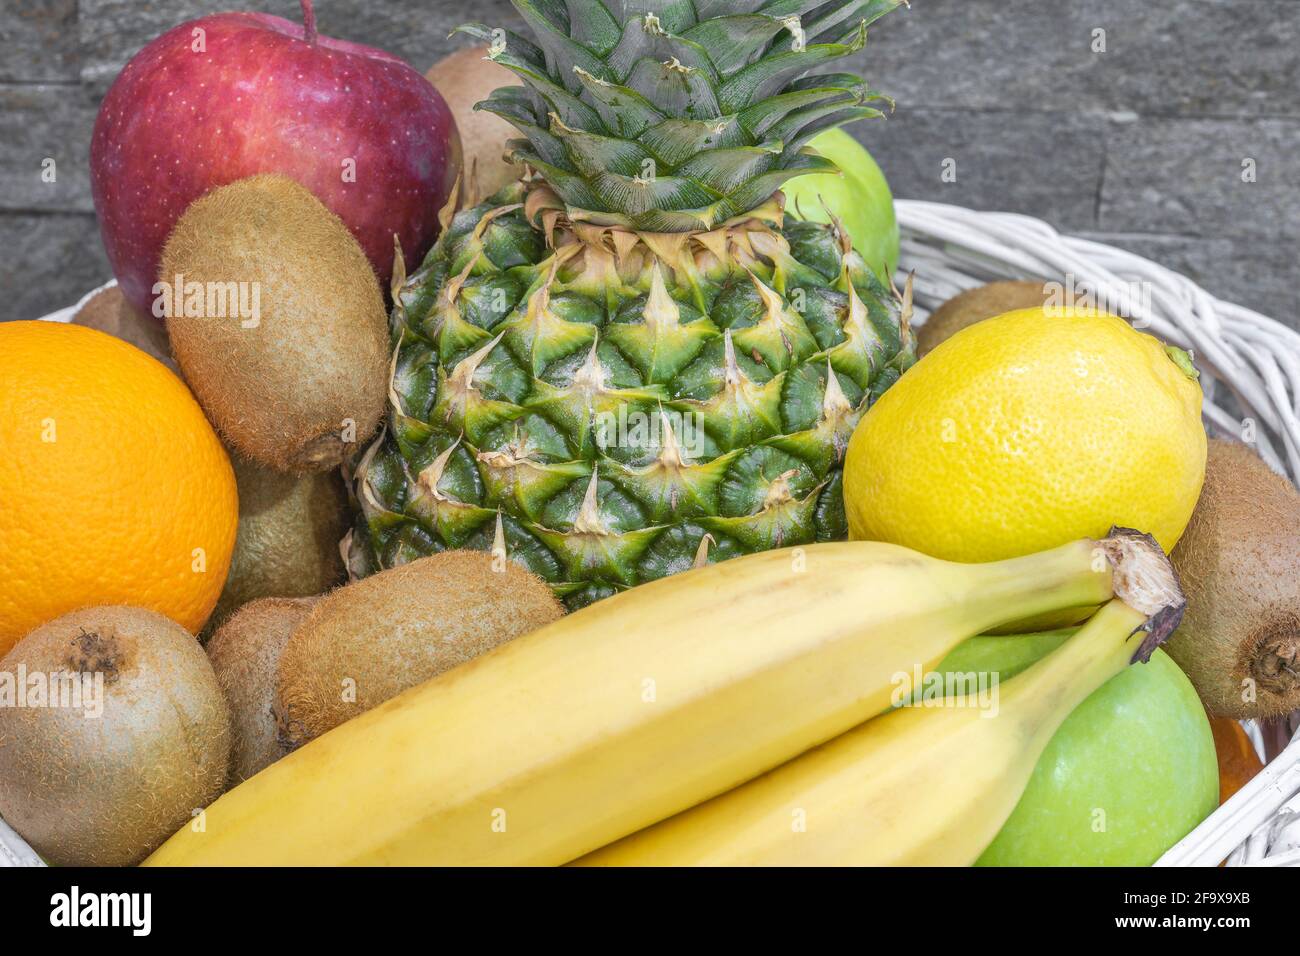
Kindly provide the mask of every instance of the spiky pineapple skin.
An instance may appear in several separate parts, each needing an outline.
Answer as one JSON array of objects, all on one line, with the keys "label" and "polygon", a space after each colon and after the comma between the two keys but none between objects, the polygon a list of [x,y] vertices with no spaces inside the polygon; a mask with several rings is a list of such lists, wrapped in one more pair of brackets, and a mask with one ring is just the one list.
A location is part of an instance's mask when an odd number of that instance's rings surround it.
[{"label": "spiky pineapple skin", "polygon": [[536,184],[519,183],[456,215],[423,264],[396,292],[392,320],[394,359],[388,424],[355,470],[361,511],[349,550],[352,573],[362,575],[449,548],[498,549],[551,583],[571,609],[658,577],[758,550],[846,537],[840,473],[849,435],[866,408],[915,360],[905,315],[835,226],[796,220],[773,203],[713,232],[664,236],[572,223]]}]

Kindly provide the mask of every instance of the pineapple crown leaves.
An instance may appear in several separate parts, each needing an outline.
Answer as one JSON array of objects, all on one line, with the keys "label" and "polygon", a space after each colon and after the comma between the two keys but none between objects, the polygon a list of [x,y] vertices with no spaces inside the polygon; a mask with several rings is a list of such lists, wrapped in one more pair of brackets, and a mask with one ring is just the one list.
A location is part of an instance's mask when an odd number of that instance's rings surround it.
[{"label": "pineapple crown leaves", "polygon": [[677,232],[707,229],[759,206],[792,177],[815,171],[836,171],[832,163],[804,147],[818,132],[859,119],[884,115],[870,103],[889,100],[852,73],[816,73],[824,64],[858,52],[865,43],[867,25],[906,1],[895,0],[511,0],[532,33],[532,39],[472,22],[457,29],[489,43],[489,58],[515,73],[525,85],[499,89],[475,107],[496,113],[516,127],[525,137],[509,141],[513,159],[536,169],[564,201],[573,218],[648,232]]}]

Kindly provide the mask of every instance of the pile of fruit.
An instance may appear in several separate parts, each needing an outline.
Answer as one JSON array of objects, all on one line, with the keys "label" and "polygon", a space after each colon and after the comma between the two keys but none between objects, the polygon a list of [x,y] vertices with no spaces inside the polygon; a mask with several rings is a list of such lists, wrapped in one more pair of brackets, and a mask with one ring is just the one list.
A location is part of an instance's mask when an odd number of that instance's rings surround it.
[{"label": "pile of fruit", "polygon": [[840,124],[878,116],[888,101],[855,75],[823,69],[864,46],[867,25],[899,1],[631,4],[576,0],[562,7],[514,0],[532,36],[470,24],[461,29],[481,42],[421,74],[389,54],[317,35],[310,0],[301,25],[259,14],[224,14],[177,26],[136,55],[107,94],[94,133],[91,180],[116,284],[65,325],[35,321],[0,325],[0,814],[51,864],[1150,864],[1259,769],[1236,718],[1273,719],[1300,708],[1300,494],[1241,442],[1206,436],[1193,358],[1099,309],[1053,305],[1042,282],[999,284],[958,296],[913,334],[910,280],[894,286],[899,238],[884,177]]}]

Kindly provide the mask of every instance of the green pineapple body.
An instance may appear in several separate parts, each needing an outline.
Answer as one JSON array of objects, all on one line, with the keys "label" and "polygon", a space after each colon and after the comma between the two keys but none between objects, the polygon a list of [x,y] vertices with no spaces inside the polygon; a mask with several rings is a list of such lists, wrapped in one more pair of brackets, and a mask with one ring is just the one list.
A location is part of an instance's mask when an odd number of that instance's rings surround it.
[{"label": "green pineapple body", "polygon": [[895,303],[833,225],[785,220],[774,202],[710,233],[638,235],[623,228],[568,224],[547,188],[520,183],[456,217],[419,272],[402,285],[393,314],[395,345],[389,427],[356,469],[363,514],[353,548],[353,570],[364,573],[448,548],[498,548],[555,585],[571,608],[704,560],[846,536],[840,481],[844,449],[863,410],[913,359]]},{"label": "green pineapple body", "polygon": [[388,426],[354,469],[361,514],[349,550],[352,573],[361,575],[449,548],[496,550],[548,580],[571,608],[707,561],[847,535],[841,491],[842,459],[853,428],[872,401],[915,360],[905,314],[838,228],[786,216],[778,185],[793,175],[830,165],[802,145],[824,127],[879,113],[864,103],[881,98],[850,74],[808,75],[815,66],[861,48],[866,25],[900,0],[817,3],[799,0],[513,0],[534,33],[533,41],[472,25],[465,30],[493,41],[491,57],[524,79],[480,105],[510,119],[527,138],[510,141],[514,156],[534,171],[527,179],[457,213],[415,275],[396,270],[392,324],[394,352]]}]

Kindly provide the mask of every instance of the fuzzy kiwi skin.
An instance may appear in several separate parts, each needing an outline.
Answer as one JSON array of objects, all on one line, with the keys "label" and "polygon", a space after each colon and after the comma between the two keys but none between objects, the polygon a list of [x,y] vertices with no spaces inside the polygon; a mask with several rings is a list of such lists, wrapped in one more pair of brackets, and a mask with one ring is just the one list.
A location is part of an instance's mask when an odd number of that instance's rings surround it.
[{"label": "fuzzy kiwi skin", "polygon": [[28,673],[103,673],[102,712],[98,718],[69,707],[0,707],[0,815],[52,865],[124,866],[139,862],[223,792],[229,769],[231,738],[230,716],[208,659],[195,638],[179,625],[154,612],[132,607],[95,607],[68,613],[30,632],[0,662],[0,671],[18,675],[21,663]]},{"label": "fuzzy kiwi skin", "polygon": [[342,222],[306,189],[282,175],[258,175],[215,189],[194,202],[179,219],[164,248],[159,279],[172,284],[178,274],[188,283],[246,283],[260,295],[260,322],[248,329],[239,317],[213,318],[168,315],[166,322],[172,348],[185,378],[221,435],[240,453],[278,471],[297,473],[333,469],[373,433],[385,409],[388,355],[387,319],[378,282],[364,253]]},{"label": "fuzzy kiwi skin", "polygon": [[497,564],[491,554],[478,551],[446,551],[396,567],[340,588],[319,600],[288,642],[280,659],[278,694],[282,705],[280,734],[287,746],[297,747],[410,688],[513,639],[559,619],[565,611],[549,587],[536,576],[507,560]]},{"label": "fuzzy kiwi skin", "polygon": [[1012,311],[1043,305],[1050,298],[1042,281],[999,281],[967,290],[948,300],[933,312],[917,332],[917,356],[924,356],[943,341],[965,328],[980,321]]},{"label": "fuzzy kiwi skin", "polygon": [[338,471],[314,472],[299,476],[275,471],[231,453],[239,493],[239,518],[236,542],[226,583],[207,629],[210,634],[238,608],[257,598],[315,596],[341,583],[345,569],[338,545],[350,526],[345,485]]},{"label": "fuzzy kiwi skin", "polygon": [[279,659],[292,633],[306,618],[316,598],[264,598],[247,604],[236,611],[216,632],[206,647],[218,683],[230,708],[233,736],[230,782],[232,786],[248,779],[287,753],[278,738],[276,688]]},{"label": "fuzzy kiwi skin", "polygon": [[137,347],[162,363],[175,373],[180,372],[172,357],[165,327],[161,321],[141,315],[126,301],[117,285],[96,292],[73,316],[72,323],[102,331]]},{"label": "fuzzy kiwi skin", "polygon": [[[1215,716],[1239,718],[1270,718],[1300,709],[1300,492],[1269,468],[1249,447],[1236,441],[1209,440],[1206,476],[1200,499],[1188,527],[1171,554],[1188,599],[1187,613],[1165,649],[1193,682],[1208,712]],[[1253,685],[1254,701],[1246,693]]]}]

